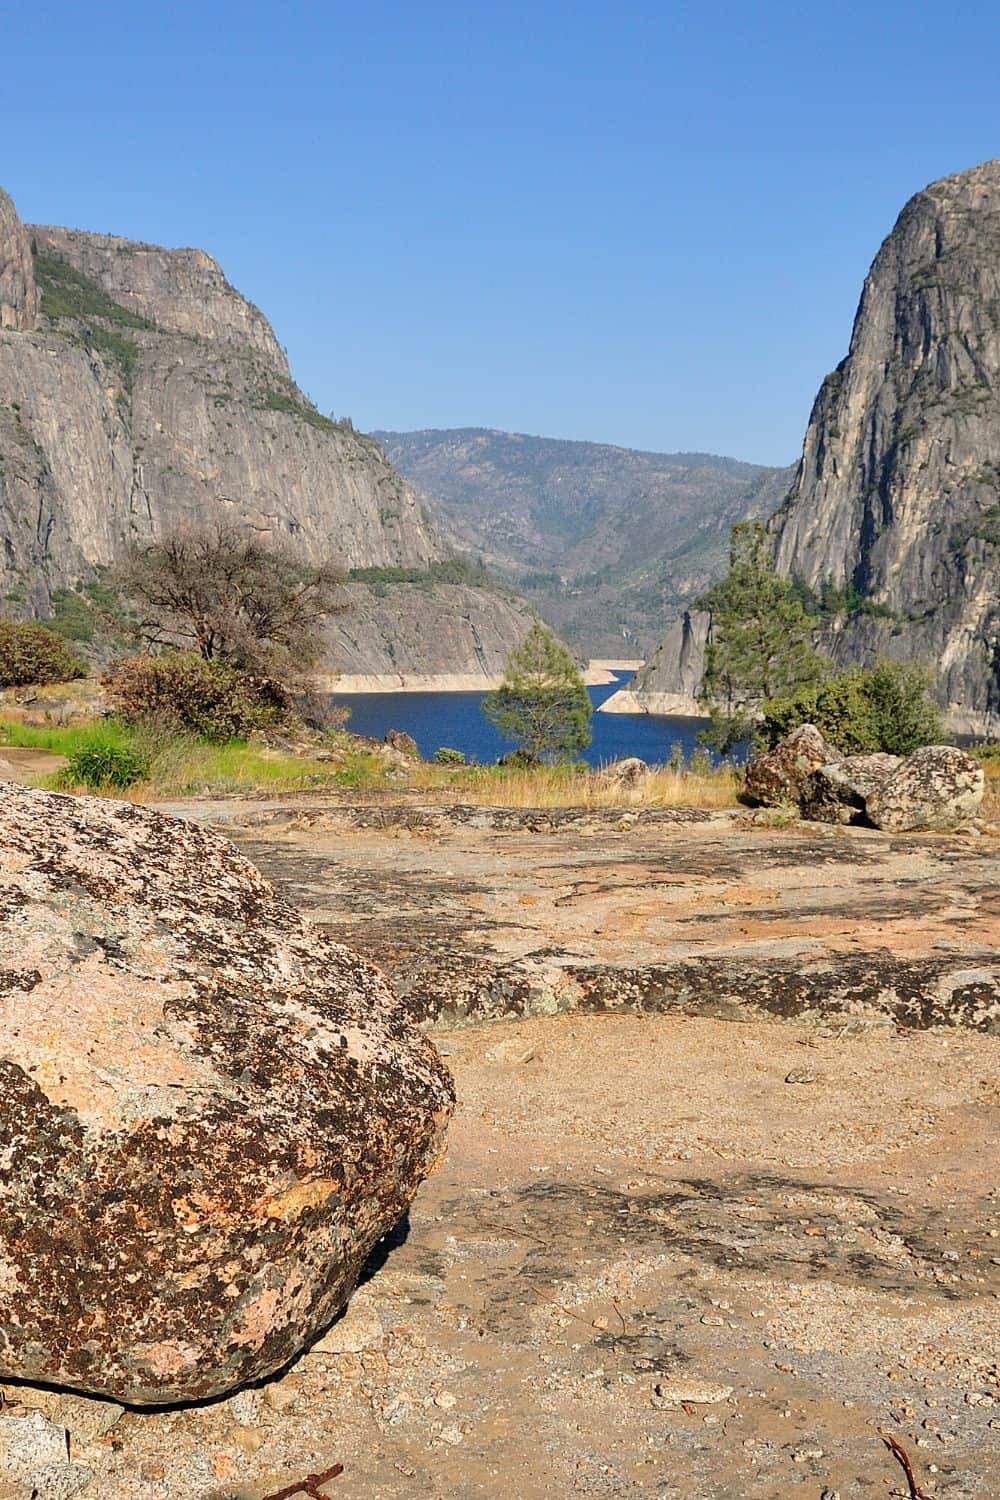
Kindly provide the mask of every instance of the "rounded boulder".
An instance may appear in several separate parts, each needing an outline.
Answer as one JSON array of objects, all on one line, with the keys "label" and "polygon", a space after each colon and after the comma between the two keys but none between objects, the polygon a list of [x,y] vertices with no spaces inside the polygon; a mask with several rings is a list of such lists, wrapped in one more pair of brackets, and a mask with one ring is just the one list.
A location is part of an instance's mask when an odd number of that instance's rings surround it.
[{"label": "rounded boulder", "polygon": [[983,767],[976,759],[954,746],[933,745],[918,749],[901,761],[894,771],[867,797],[866,808],[868,818],[877,828],[891,832],[919,830],[947,830],[963,824],[976,812],[984,796],[985,778]]},{"label": "rounded boulder", "polygon": [[746,768],[745,791],[753,801],[764,806],[797,805],[800,801],[804,785],[808,777],[822,766],[840,758],[839,752],[826,741],[817,727],[811,724],[804,724],[792,731],[771,750],[752,759]]},{"label": "rounded boulder", "polygon": [[137,1405],[212,1397],[280,1369],[332,1320],[351,1294],[368,1253],[407,1209],[422,1178],[438,1162],[454,1098],[452,1083],[431,1042],[410,1026],[380,971],[310,927],[229,842],[205,828],[128,804],[50,794],[5,783],[0,795],[0,1377],[59,1385]]},{"label": "rounded boulder", "polygon": [[844,824],[864,823],[867,819],[867,800],[888,778],[900,763],[900,757],[880,752],[848,757],[818,768],[804,782],[801,795],[802,816],[808,820]]}]

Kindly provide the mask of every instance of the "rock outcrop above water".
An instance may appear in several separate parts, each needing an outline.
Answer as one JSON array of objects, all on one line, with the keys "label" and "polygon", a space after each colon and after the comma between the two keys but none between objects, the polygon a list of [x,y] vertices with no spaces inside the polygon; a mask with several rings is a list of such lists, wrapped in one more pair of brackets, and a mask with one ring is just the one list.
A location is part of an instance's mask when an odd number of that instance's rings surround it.
[{"label": "rock outcrop above water", "polygon": [[1000,718],[1000,160],[933,183],[909,201],[876,258],[864,286],[848,356],[822,386],[813,409],[795,484],[773,523],[778,569],[813,588],[851,589],[867,607],[830,625],[825,642],[839,661],[870,661],[880,654],[927,661],[935,667],[938,694],[956,727],[978,729]]},{"label": "rock outcrop above water", "polygon": [[380,971],[309,927],[227,841],[212,832],[132,805],[57,796],[5,784],[0,805],[0,987],[0,1376],[57,1384],[140,1404],[205,1398],[277,1370],[330,1321],[348,1298],[371,1246],[404,1214],[422,1177],[437,1161],[453,1100],[451,1082],[431,1044],[412,1030]]},{"label": "rock outcrop above water", "polygon": [[[908,202],[872,265],[858,308],[848,356],[824,382],[814,405],[796,478],[771,524],[778,570],[826,598],[827,613],[817,619],[819,644],[840,664],[871,663],[880,656],[927,662],[935,673],[935,692],[957,732],[994,733],[1000,730],[1000,161],[993,161],[932,184]],[[682,692],[690,660],[683,665],[676,633],[656,664],[630,686],[638,698]]]},{"label": "rock outcrop above water", "polygon": [[[184,524],[238,519],[262,537],[289,542],[307,561],[332,558],[346,569],[375,569],[388,573],[365,603],[365,623],[338,620],[328,642],[325,665],[332,670],[382,672],[381,641],[394,642],[397,672],[496,674],[526,628],[525,611],[506,611],[496,644],[497,595],[472,586],[457,587],[461,608],[442,602],[450,630],[441,636],[406,621],[427,616],[397,586],[391,570],[405,569],[421,581],[424,600],[436,598],[437,584],[426,570],[451,552],[409,485],[396,473],[375,441],[321,414],[290,378],[286,357],[264,315],[229,284],[217,262],[199,249],[170,250],[111,236],[20,223],[9,197],[0,198],[0,610],[46,618],[60,590],[75,588],[121,557],[131,544]],[[423,649],[411,660],[406,643],[417,638]]]}]

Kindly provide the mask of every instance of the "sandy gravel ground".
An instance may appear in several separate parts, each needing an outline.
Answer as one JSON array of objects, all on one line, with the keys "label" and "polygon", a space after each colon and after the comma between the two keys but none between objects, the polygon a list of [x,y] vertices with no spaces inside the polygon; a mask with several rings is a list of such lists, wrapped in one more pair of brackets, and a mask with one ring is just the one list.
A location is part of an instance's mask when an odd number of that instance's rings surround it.
[{"label": "sandy gravel ground", "polygon": [[[1000,1493],[1000,1198],[1000,1037],[987,1026],[901,1030],[881,1005],[882,991],[904,983],[948,1000],[958,984],[992,1004],[1000,936],[996,839],[889,837],[857,830],[763,829],[743,820],[598,824],[503,818],[468,824],[333,808],[195,804],[179,809],[223,823],[285,893],[332,933],[383,963],[414,1010],[425,1005],[458,1082],[459,1103],[443,1168],[420,1191],[410,1220],[376,1255],[346,1314],[279,1379],[200,1408],[144,1413],[7,1384],[0,1443],[47,1417],[68,1433],[69,1450],[35,1500],[261,1500],[341,1463],[344,1471],[316,1490],[336,1500],[654,1496],[664,1500],[880,1500],[909,1490],[880,1433],[903,1444],[923,1493],[935,1500],[994,1500]],[[739,988],[764,973],[776,997],[800,969],[810,972],[815,1006],[765,1018]],[[578,1006],[583,974],[631,977],[626,1009],[590,1015]],[[688,1000],[661,977],[677,962],[693,966]],[[31,1486],[0,1480],[0,1500],[31,1500]],[[567,1010],[471,1025],[493,1015],[559,1006]],[[865,984],[840,985],[851,964]]]},{"label": "sandy gravel ground", "polygon": [[445,1165],[420,1194],[410,1224],[379,1257],[345,1317],[280,1380],[200,1409],[151,1414],[109,1412],[100,1404],[7,1387],[8,1399],[38,1406],[70,1427],[74,1460],[91,1472],[87,1500],[258,1499],[339,1461],[345,1470],[325,1488],[330,1497],[655,1496],[676,1500],[882,1497],[907,1490],[878,1433],[901,1440],[928,1495],[987,1500],[1000,1492],[1000,1223],[995,1149],[1000,1039],[968,1033],[849,1031],[771,1021],[742,1024],[686,1017],[555,1017],[443,1035],[461,1098]]}]

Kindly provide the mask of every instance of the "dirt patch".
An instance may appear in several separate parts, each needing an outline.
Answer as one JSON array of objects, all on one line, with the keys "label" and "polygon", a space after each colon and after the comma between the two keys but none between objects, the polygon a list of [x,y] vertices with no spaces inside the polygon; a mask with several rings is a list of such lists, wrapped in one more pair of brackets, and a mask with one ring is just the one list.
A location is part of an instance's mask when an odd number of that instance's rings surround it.
[{"label": "dirt patch", "polygon": [[[441,1035],[461,1096],[445,1165],[420,1193],[411,1218],[380,1252],[341,1327],[270,1385],[191,1411],[121,1415],[103,1437],[74,1439],[74,1456],[94,1473],[86,1500],[258,1497],[338,1461],[346,1467],[327,1493],[345,1500],[579,1495],[721,1500],[890,1494],[901,1478],[878,1438],[883,1427],[902,1440],[929,1495],[986,1500],[1000,1487],[1000,1262],[994,1156],[1000,1040],[970,1033],[864,1031],[825,1037],[799,1025],[627,1016],[559,1017]],[[56,1397],[8,1391],[43,1408]]]}]

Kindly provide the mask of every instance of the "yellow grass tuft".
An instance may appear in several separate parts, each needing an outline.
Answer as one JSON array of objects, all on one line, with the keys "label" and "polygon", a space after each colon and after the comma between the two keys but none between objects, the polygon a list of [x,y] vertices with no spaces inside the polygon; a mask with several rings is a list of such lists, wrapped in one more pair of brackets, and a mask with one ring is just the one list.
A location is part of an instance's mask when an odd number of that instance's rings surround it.
[{"label": "yellow grass tuft", "polygon": [[443,800],[516,808],[689,807],[712,809],[736,806],[741,774],[729,765],[709,772],[674,771],[665,767],[645,774],[635,785],[623,786],[585,767],[486,767],[446,768],[423,763],[414,767],[410,784]]}]

